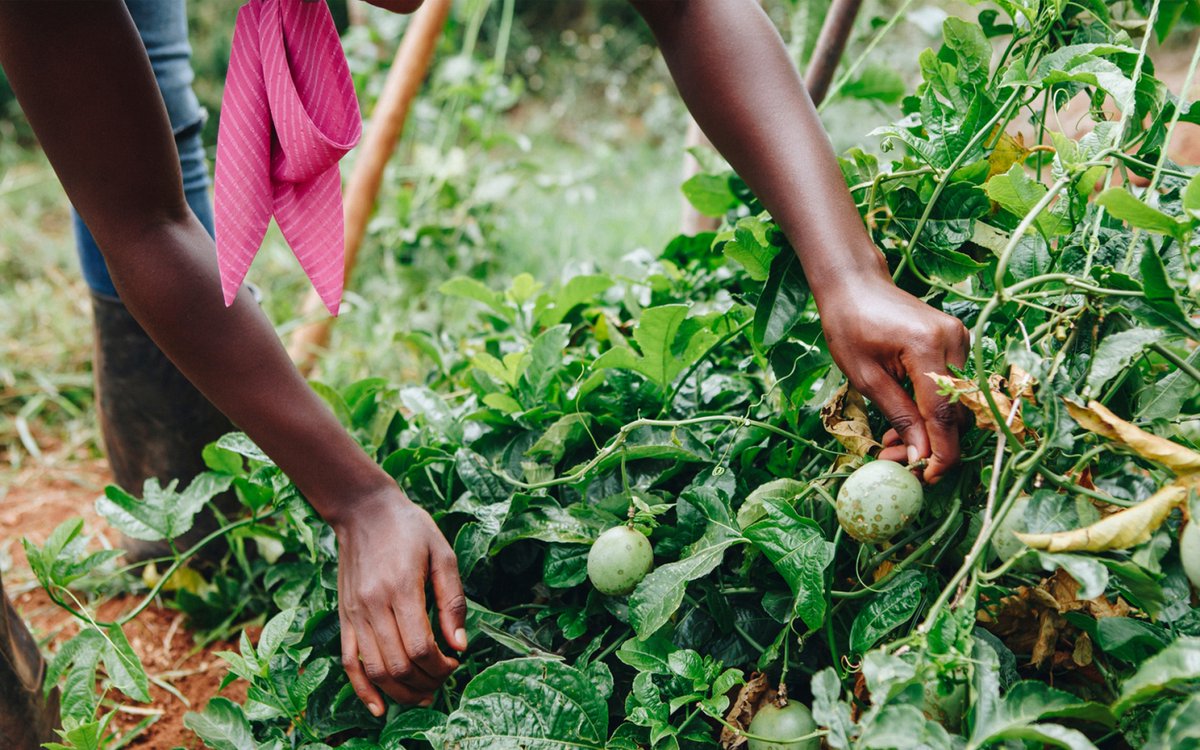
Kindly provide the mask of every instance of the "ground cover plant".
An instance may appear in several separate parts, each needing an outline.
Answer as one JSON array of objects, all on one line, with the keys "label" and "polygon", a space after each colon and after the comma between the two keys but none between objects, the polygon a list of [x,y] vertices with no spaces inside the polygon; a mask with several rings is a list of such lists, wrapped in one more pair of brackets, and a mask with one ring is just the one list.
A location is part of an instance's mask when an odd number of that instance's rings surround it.
[{"label": "ground cover plant", "polygon": [[[1197,229],[1200,183],[1165,156],[1182,123],[1200,123],[1200,110],[1158,82],[1146,49],[1198,9],[1186,3],[1111,4],[1001,1],[972,20],[946,18],[941,45],[920,55],[921,84],[901,102],[902,118],[876,131],[892,149],[882,159],[854,149],[841,160],[847,182],[898,283],[962,320],[974,334],[966,368],[939,382],[972,416],[960,469],[933,488],[879,491],[906,479],[873,458],[886,425],[834,368],[794,252],[737,177],[718,168],[683,185],[696,207],[724,221],[719,232],[675,239],[659,255],[636,251],[611,268],[545,285],[523,274],[502,290],[468,276],[446,281],[439,293],[479,311],[470,336],[410,335],[428,367],[420,385],[368,379],[339,390],[317,385],[344,423],[452,539],[470,601],[470,647],[459,670],[429,708],[391,707],[377,720],[358,703],[339,666],[335,537],[267,457],[243,436],[231,434],[205,450],[209,471],[185,487],[148,485],[141,500],[111,487],[97,510],[123,533],[144,540],[183,534],[209,498],[233,488],[244,507],[207,538],[146,570],[146,603],[165,595],[200,634],[260,619],[265,626],[226,655],[230,679],[249,683],[246,702],[215,698],[187,724],[214,749],[299,747],[570,748],[914,748],[1191,746],[1200,735],[1200,619],[1191,585],[1200,583],[1200,539],[1187,521],[1200,479]],[[101,622],[79,594],[105,585],[118,552],[90,551],[77,521],[26,551],[37,578],[84,626],[53,658],[49,681],[63,685],[64,747],[117,747],[106,725],[114,700],[145,700],[148,680],[120,627],[138,612]],[[1058,116],[1071,100],[1087,100],[1092,127],[1081,137]],[[200,552],[224,546],[217,564],[200,562]],[[1019,117],[1037,133],[1028,143],[1016,131]]]}]

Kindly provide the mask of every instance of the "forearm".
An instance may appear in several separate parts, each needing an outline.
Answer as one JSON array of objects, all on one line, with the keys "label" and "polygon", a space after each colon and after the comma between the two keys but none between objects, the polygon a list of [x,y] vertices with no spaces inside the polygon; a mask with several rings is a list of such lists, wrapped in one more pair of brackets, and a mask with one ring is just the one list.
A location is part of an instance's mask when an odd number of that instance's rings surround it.
[{"label": "forearm", "polygon": [[822,124],[779,35],[756,0],[645,0],[634,3],[654,32],[679,91],[700,127],[774,217],[796,250],[821,302],[822,291],[838,281],[887,275],[885,261],[868,236],[849,193]]},{"label": "forearm", "polygon": [[293,367],[268,320],[244,292],[229,310],[223,306],[212,242],[184,202],[171,130],[140,42],[120,0],[43,3],[39,0],[0,1],[0,59],[24,110],[71,199],[98,241],[122,299],[160,347],[210,400],[246,432],[285,470],[325,518],[336,519],[350,499],[377,491],[392,482],[357,445]]}]

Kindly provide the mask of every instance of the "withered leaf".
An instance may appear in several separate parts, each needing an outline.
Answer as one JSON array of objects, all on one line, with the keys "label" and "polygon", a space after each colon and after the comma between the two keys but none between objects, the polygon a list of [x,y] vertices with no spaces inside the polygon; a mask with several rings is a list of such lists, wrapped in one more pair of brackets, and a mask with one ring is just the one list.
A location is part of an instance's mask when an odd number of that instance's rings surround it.
[{"label": "withered leaf", "polygon": [[1158,463],[1179,475],[1200,474],[1200,454],[1172,441],[1147,432],[1118,417],[1097,401],[1090,401],[1086,407],[1068,400],[1066,404],[1069,414],[1085,429],[1127,446],[1144,458]]},{"label": "withered leaf", "polygon": [[[742,687],[726,716],[727,724],[747,730],[753,716],[768,697],[769,685],[766,675],[761,672],[754,672]],[[727,726],[722,729],[720,740],[721,747],[725,750],[741,747],[748,739],[742,734],[733,730]]]},{"label": "withered leaf", "polygon": [[[943,391],[952,391],[956,396],[957,400],[968,408],[980,428],[995,432],[999,431],[998,423],[985,394],[973,380],[930,372],[925,374],[935,381]],[[1015,437],[1022,439],[1027,431],[1021,418],[1019,410],[1013,415],[1013,401],[1004,391],[1004,378],[998,374],[993,374],[989,379],[990,390],[997,406],[1006,419],[1012,414],[1010,429]]]},{"label": "withered leaf", "polygon": [[1187,498],[1189,489],[1185,483],[1177,482],[1165,486],[1149,498],[1139,504],[1105,517],[1098,521],[1082,528],[1048,534],[1033,534],[1015,533],[1018,538],[1032,548],[1052,552],[1075,552],[1079,551],[1096,552],[1125,549],[1148,541],[1153,533],[1165,520],[1173,509]]},{"label": "withered leaf", "polygon": [[856,390],[845,382],[822,409],[820,414],[823,426],[850,454],[861,457],[882,446],[872,435],[868,419],[865,398]]}]

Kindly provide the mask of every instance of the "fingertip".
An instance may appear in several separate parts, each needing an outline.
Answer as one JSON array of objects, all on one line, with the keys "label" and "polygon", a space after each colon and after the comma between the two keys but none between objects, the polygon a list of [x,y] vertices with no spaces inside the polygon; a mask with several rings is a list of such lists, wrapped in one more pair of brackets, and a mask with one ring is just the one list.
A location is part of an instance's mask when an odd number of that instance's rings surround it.
[{"label": "fingertip", "polygon": [[383,713],[383,707],[379,704],[375,702],[371,702],[366,705],[370,713],[377,718],[382,717]]},{"label": "fingertip", "polygon": [[466,629],[461,627],[454,630],[454,640],[456,649],[461,652],[466,650],[468,646],[468,641]]}]

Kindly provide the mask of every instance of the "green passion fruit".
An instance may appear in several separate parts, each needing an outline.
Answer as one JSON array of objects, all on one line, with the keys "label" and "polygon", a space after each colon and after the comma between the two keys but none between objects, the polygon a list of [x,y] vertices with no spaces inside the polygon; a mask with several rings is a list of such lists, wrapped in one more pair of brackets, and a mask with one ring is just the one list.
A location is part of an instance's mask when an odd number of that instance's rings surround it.
[{"label": "green passion fruit", "polygon": [[780,707],[772,703],[765,704],[754,716],[748,729],[748,734],[753,736],[748,740],[749,750],[819,750],[821,742],[819,737],[800,738],[813,734],[818,728],[809,709],[802,704],[794,701]]},{"label": "green passion fruit", "polygon": [[921,510],[924,499],[923,490],[919,480],[907,469],[897,462],[878,460],[867,464],[854,471],[841,487],[836,498],[837,517],[840,525],[854,539],[867,543],[879,543],[887,541],[909,525]]},{"label": "green passion fruit", "polygon": [[653,552],[650,542],[644,534],[628,526],[622,525],[603,532],[594,542],[588,555],[587,566],[588,576],[593,586],[602,593],[610,595],[625,595],[630,593],[649,572],[653,565]]},{"label": "green passion fruit", "polygon": [[1200,520],[1194,515],[1192,520],[1185,526],[1181,534],[1179,544],[1181,561],[1185,572],[1194,587],[1200,589]]}]

